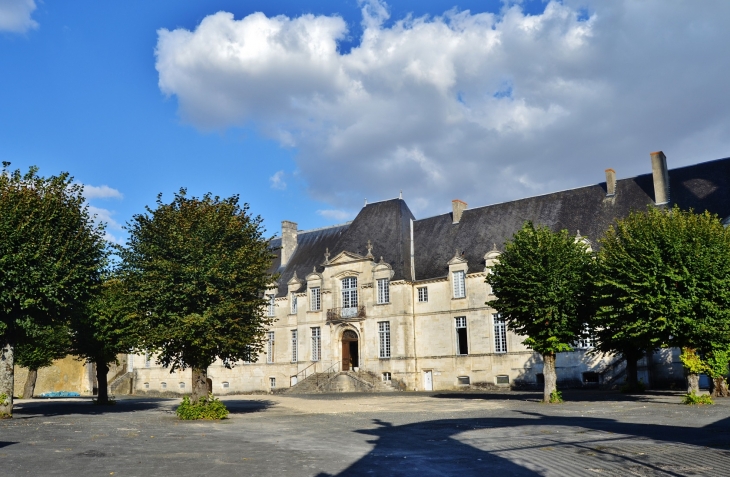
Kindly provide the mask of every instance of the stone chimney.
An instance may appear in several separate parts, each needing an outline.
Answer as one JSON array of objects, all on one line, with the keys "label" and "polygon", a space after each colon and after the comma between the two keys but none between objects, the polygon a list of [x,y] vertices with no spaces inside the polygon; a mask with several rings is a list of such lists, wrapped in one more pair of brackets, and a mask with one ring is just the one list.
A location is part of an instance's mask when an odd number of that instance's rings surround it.
[{"label": "stone chimney", "polygon": [[287,265],[297,246],[297,223],[289,221],[282,221],[281,263],[282,267]]},{"label": "stone chimney", "polygon": [[605,170],[607,188],[606,197],[613,197],[616,192],[616,174],[614,169],[610,168]]},{"label": "stone chimney", "polygon": [[453,224],[459,223],[462,216],[463,212],[467,207],[467,203],[464,202],[458,199],[452,200],[452,214]]},{"label": "stone chimney", "polygon": [[652,170],[655,198],[655,205],[661,205],[669,203],[670,199],[669,176],[666,161],[666,157],[662,151],[660,151],[651,153]]}]

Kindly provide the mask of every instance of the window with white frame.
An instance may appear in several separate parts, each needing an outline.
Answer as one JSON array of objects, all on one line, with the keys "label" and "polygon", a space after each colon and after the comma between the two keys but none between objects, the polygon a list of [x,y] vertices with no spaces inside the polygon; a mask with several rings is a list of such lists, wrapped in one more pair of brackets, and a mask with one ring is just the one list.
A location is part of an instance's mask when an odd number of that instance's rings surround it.
[{"label": "window with white frame", "polygon": [[418,301],[421,302],[428,302],[428,288],[426,287],[419,287],[418,289],[417,287],[418,295]]},{"label": "window with white frame", "polygon": [[494,331],[495,349],[495,353],[506,353],[507,349],[506,326],[504,318],[497,314],[493,314]]},{"label": "window with white frame", "polygon": [[275,297],[275,295],[271,294],[267,295],[268,301],[268,308],[267,312],[268,316],[275,316],[276,312]]},{"label": "window with white frame", "polygon": [[457,355],[467,355],[468,353],[467,325],[466,321],[466,317],[455,317]]},{"label": "window with white frame", "polygon": [[296,314],[297,312],[297,297],[294,293],[290,293],[290,300],[291,314]]},{"label": "window with white frame", "polygon": [[384,321],[386,322],[378,322],[379,336],[379,358],[390,358],[391,354],[390,326],[390,322]]},{"label": "window with white frame", "polygon": [[246,345],[244,352],[243,363],[246,364],[250,364],[252,361],[252,350],[251,345]]},{"label": "window with white frame", "polygon": [[145,353],[145,366],[146,368],[150,368],[151,366],[151,357],[149,353]]},{"label": "window with white frame", "polygon": [[321,334],[320,327],[311,327],[312,339],[312,347],[311,351],[312,355],[311,360],[314,361],[319,361],[321,358]]},{"label": "window with white frame", "polygon": [[453,283],[453,298],[463,298],[466,296],[465,291],[465,271],[457,271],[452,273]]},{"label": "window with white frame", "polygon": [[585,324],[580,335],[578,340],[574,343],[574,347],[578,349],[592,349],[595,345],[595,338],[587,324]]},{"label": "window with white frame", "polygon": [[383,372],[382,375],[382,381],[386,383],[390,384],[392,380],[391,373],[392,372]]},{"label": "window with white frame", "polygon": [[341,280],[342,286],[342,308],[355,308],[358,306],[357,285],[357,277],[347,277]]},{"label": "window with white frame", "polygon": [[313,287],[310,291],[310,311],[319,311],[321,308],[321,292],[320,287]]},{"label": "window with white frame", "polygon": [[291,336],[292,352],[291,361],[295,363],[296,362],[298,361],[298,351],[297,334],[297,330],[291,330]]},{"label": "window with white frame", "polygon": [[270,388],[275,388],[276,386],[276,379],[275,377],[271,377],[269,378],[270,382]]},{"label": "window with white frame", "polygon": [[274,363],[275,341],[275,332],[273,331],[268,332],[267,351],[267,363]]},{"label": "window with white frame", "polygon": [[377,304],[384,304],[389,303],[389,279],[377,279]]}]

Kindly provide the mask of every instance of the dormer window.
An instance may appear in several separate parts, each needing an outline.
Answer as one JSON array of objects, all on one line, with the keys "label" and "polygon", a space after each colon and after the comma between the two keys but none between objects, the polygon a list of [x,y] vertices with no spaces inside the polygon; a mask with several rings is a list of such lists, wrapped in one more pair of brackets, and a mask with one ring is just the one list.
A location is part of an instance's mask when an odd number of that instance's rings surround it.
[{"label": "dormer window", "polygon": [[465,271],[456,271],[452,273],[453,283],[453,298],[465,298],[466,295],[465,290]]},{"label": "dormer window", "polygon": [[275,316],[276,310],[275,299],[275,295],[271,294],[267,295],[268,299],[268,316]]},{"label": "dormer window", "polygon": [[321,307],[321,291],[320,287],[313,287],[310,291],[310,311],[320,311]]},{"label": "dormer window", "polygon": [[296,314],[297,312],[297,297],[294,293],[290,293],[290,300],[291,314]]}]

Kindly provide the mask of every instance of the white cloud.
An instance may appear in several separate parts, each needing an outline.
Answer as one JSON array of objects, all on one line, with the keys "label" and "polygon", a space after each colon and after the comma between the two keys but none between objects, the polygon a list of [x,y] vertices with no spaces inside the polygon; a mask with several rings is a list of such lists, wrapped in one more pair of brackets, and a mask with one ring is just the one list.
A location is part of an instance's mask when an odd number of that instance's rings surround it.
[{"label": "white cloud", "polygon": [[34,0],[0,0],[0,31],[7,31],[15,33],[24,33],[31,29],[38,28],[38,23],[31,18],[32,13],[36,8]]},{"label": "white cloud", "polygon": [[279,190],[285,190],[287,186],[286,182],[283,179],[284,175],[284,171],[279,171],[269,178],[271,188]]},{"label": "white cloud", "polygon": [[313,198],[334,204],[338,211],[319,211],[323,215],[360,207],[362,197],[386,198],[401,189],[417,215],[446,210],[455,196],[474,206],[602,181],[604,168],[614,167],[620,178],[649,171],[649,152],[663,148],[672,167],[730,155],[730,56],[723,50],[730,42],[730,2],[722,0],[699,2],[566,0],[549,2],[541,15],[527,15],[514,3],[496,14],[450,11],[437,17],[401,19],[386,27],[387,5],[373,0],[363,3],[363,35],[359,44],[345,55],[338,50],[338,42],[347,36],[347,24],[338,16],[267,17],[259,12],[238,20],[224,11],[206,17],[194,31],[160,29],[156,52],[160,88],[165,94],[177,96],[182,117],[203,130],[253,124],[264,134],[298,150],[297,164]]},{"label": "white cloud", "polygon": [[111,217],[116,213],[110,210],[89,205],[89,212],[96,221],[106,223],[109,228],[117,230],[122,230],[122,225],[115,220]]},{"label": "white cloud", "polygon": [[123,197],[122,193],[116,189],[110,187],[106,185],[98,186],[94,186],[83,184],[84,193],[84,197],[88,200],[89,199],[102,198],[109,198],[122,199]]},{"label": "white cloud", "polygon": [[327,210],[317,210],[317,214],[328,219],[336,221],[344,221],[353,219],[356,214],[350,211],[331,209]]}]

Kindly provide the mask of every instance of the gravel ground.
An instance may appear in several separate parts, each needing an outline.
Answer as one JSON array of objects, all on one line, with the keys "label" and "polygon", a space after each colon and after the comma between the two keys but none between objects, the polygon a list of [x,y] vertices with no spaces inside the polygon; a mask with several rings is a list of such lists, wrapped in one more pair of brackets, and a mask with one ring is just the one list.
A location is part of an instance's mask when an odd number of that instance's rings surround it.
[{"label": "gravel ground", "polygon": [[186,475],[319,476],[483,476],[487,475],[554,476],[653,476],[730,475],[730,399],[718,399],[716,406],[681,406],[678,393],[651,393],[639,396],[587,391],[567,391],[565,405],[539,404],[540,393],[520,392],[484,393],[409,393],[313,395],[259,395],[222,398],[231,411],[230,419],[219,422],[181,422],[173,412],[180,400],[123,398],[113,407],[96,407],[87,399],[19,400],[14,419],[0,421],[0,477],[39,475],[85,476],[155,476]]}]

